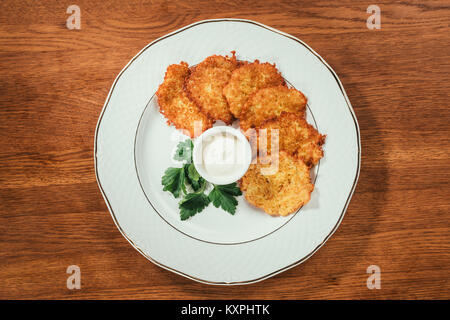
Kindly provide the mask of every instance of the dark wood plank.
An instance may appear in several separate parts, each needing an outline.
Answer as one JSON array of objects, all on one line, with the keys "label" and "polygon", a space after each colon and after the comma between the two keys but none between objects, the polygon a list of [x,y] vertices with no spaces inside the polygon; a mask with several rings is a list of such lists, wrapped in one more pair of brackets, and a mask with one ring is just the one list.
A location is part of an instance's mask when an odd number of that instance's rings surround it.
[{"label": "dark wood plank", "polygon": [[[381,30],[367,30],[367,2],[343,1],[191,1],[76,1],[81,8],[82,30],[68,30],[65,25],[67,3],[54,1],[41,2],[18,0],[0,2],[0,231],[0,298],[123,299],[247,298],[282,299],[312,299],[316,298],[371,299],[402,298],[449,299],[450,225],[449,213],[450,169],[450,108],[448,100],[450,64],[449,1],[398,2],[381,1]],[[338,73],[358,117],[362,140],[362,169],[359,183],[342,225],[326,245],[304,264],[255,285],[225,288],[202,285],[172,274],[150,263],[129,245],[114,225],[96,184],[93,163],[93,142],[96,123],[104,101],[117,74],[140,49],[156,38],[199,19],[230,17],[256,20],[301,38],[320,54]],[[82,273],[82,289],[71,291],[66,288],[66,267],[73,264],[80,265]],[[373,264],[379,265],[382,272],[382,290],[368,290],[366,268]]]}]

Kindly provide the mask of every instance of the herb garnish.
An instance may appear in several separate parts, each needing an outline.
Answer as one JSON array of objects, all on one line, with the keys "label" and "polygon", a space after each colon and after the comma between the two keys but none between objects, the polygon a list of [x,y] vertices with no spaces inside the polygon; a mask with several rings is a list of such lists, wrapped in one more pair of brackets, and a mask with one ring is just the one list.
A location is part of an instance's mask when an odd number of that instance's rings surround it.
[{"label": "herb garnish", "polygon": [[224,210],[234,215],[238,202],[235,197],[242,195],[241,190],[237,187],[236,183],[225,185],[215,185],[212,191],[210,192],[208,197],[215,207],[219,208],[220,206]]},{"label": "herb garnish", "polygon": [[184,141],[183,141],[178,144],[176,152],[175,151],[174,159],[178,161],[187,161],[188,163],[192,163],[192,156],[193,144],[192,140],[188,139]]},{"label": "herb garnish", "polygon": [[[231,214],[235,213],[238,202],[236,196],[243,195],[236,182],[225,185],[220,185],[210,184],[214,187],[207,196],[204,191],[210,183],[200,176],[195,167],[192,160],[192,155],[193,145],[192,140],[188,139],[179,143],[173,159],[183,162],[183,166],[179,168],[173,167],[168,168],[162,178],[163,191],[170,191],[176,199],[182,196],[179,206],[181,220],[185,220],[200,212],[212,202],[216,209],[220,207]],[[188,189],[193,191],[188,192]]]}]

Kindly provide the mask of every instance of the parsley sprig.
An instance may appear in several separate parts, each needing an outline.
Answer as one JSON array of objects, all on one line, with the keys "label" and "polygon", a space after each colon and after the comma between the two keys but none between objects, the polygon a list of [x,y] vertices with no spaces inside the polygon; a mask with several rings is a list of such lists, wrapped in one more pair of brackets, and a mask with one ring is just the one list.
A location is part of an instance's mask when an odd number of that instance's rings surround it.
[{"label": "parsley sprig", "polygon": [[214,185],[213,189],[208,196],[210,200],[216,208],[220,207],[234,216],[238,202],[235,197],[243,194],[235,182],[227,185]]},{"label": "parsley sprig", "polygon": [[208,195],[204,194],[209,183],[199,175],[193,163],[192,158],[193,145],[192,140],[188,139],[178,144],[174,157],[175,160],[183,162],[183,164],[180,168],[176,167],[169,167],[165,172],[162,178],[163,191],[168,191],[176,198],[182,197],[179,203],[180,215],[181,220],[185,220],[204,210],[211,202],[217,208],[221,208],[231,214],[235,213],[238,202],[236,197],[243,194],[235,182],[227,185],[218,185],[212,184],[213,188]]}]

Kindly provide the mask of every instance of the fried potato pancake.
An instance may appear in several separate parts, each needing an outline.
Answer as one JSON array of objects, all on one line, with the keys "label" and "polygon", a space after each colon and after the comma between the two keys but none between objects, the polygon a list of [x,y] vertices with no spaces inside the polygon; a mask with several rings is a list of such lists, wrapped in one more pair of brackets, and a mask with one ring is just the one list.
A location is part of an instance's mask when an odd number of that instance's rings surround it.
[{"label": "fried potato pancake", "polygon": [[260,129],[267,129],[266,133],[267,135],[267,154],[270,154],[272,129],[278,129],[279,147],[279,151],[284,151],[296,157],[301,159],[310,167],[317,164],[319,160],[323,157],[322,145],[324,144],[326,136],[319,133],[314,127],[307,123],[303,116],[296,114],[283,112],[278,118],[272,119],[265,122],[256,130],[258,135],[260,138],[263,133]]},{"label": "fried potato pancake", "polygon": [[261,63],[257,60],[252,63],[245,63],[241,66],[232,72],[231,77],[228,83],[223,89],[223,93],[227,100],[231,111],[236,118],[240,117],[242,109],[248,98],[259,89],[272,86],[284,85],[285,81],[274,65],[267,63]]},{"label": "fried potato pancake", "polygon": [[[183,88],[186,77],[189,75],[189,68],[187,63],[182,62],[179,64],[172,64],[167,69],[163,83],[159,87],[156,93],[161,114],[165,116],[169,125],[173,124],[176,128],[181,130],[192,138],[201,133],[212,126],[212,122],[210,118],[202,112],[194,102],[189,99]],[[198,129],[195,131],[196,125]]]},{"label": "fried potato pancake", "polygon": [[295,89],[280,85],[281,86],[277,86],[260,89],[250,96],[243,108],[240,119],[240,125],[243,130],[259,126],[264,122],[270,119],[278,117],[283,112],[287,112],[296,113],[304,118],[307,100],[303,93]]},{"label": "fried potato pancake", "polygon": [[232,57],[216,55],[210,56],[191,69],[190,75],[186,78],[185,87],[188,96],[199,106],[202,111],[210,117],[213,121],[218,120],[222,120],[227,124],[231,124],[233,120],[233,115],[230,111],[227,101],[223,94],[223,89],[228,82],[233,71],[239,66],[235,56],[235,52],[233,50]]},{"label": "fried potato pancake", "polygon": [[309,167],[300,159],[292,156],[284,152],[279,152],[278,169],[275,174],[264,175],[261,171],[262,168],[266,168],[271,164],[262,164],[259,160],[256,164],[252,164],[244,176],[240,179],[240,186],[247,201],[251,204],[262,209],[267,213],[273,216],[286,216],[296,211],[310,200],[310,195],[314,188],[314,186],[311,181]]}]

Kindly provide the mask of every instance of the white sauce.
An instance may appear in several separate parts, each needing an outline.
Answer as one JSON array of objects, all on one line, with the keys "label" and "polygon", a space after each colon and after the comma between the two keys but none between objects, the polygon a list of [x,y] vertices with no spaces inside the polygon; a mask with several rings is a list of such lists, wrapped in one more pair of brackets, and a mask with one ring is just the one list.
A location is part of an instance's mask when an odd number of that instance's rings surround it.
[{"label": "white sauce", "polygon": [[240,172],[245,164],[243,160],[244,152],[244,147],[243,142],[233,135],[225,133],[219,133],[206,138],[205,138],[202,144],[202,154],[203,166],[206,173],[211,176],[220,179],[234,176]]}]

